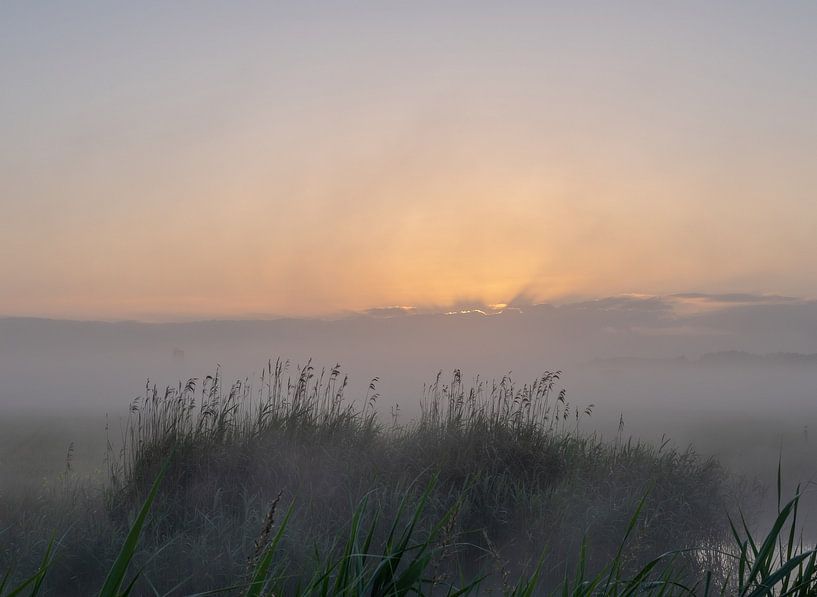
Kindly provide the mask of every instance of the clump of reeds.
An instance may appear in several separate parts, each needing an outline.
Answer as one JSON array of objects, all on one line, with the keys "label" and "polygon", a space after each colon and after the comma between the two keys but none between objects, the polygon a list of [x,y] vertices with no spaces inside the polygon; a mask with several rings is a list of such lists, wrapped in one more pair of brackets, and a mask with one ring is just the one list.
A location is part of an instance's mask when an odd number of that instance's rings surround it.
[{"label": "clump of reeds", "polygon": [[[578,407],[568,399],[557,372],[547,372],[530,383],[518,385],[508,376],[494,382],[466,383],[458,369],[447,379],[440,374],[422,393],[419,418],[404,425],[382,426],[376,412],[377,377],[357,403],[344,397],[349,383],[338,366],[318,371],[310,364],[293,368],[281,360],[268,362],[255,384],[245,379],[226,385],[220,372],[161,390],[148,382],[143,396],[133,402],[118,458],[112,458],[111,483],[101,502],[87,501],[109,525],[97,528],[84,519],[67,531],[48,576],[67,594],[87,594],[99,579],[96,569],[80,574],[65,554],[83,549],[100,563],[111,560],[149,493],[153,515],[141,518],[142,549],[132,544],[130,558],[145,568],[134,588],[194,593],[239,584],[249,594],[394,595],[445,590],[473,592],[479,587],[524,595],[566,589],[572,595],[621,595],[663,587],[665,595],[700,578],[712,586],[751,587],[784,576],[773,576],[791,557],[776,567],[743,528],[742,560],[721,555],[732,532],[725,516],[727,493],[725,474],[716,462],[687,451],[620,439],[610,443],[579,428],[593,406]],[[274,521],[279,500],[295,504],[279,522]],[[790,579],[787,586],[806,586],[814,574],[803,568],[800,580]],[[170,453],[161,493],[151,490]],[[793,558],[808,550],[791,548]]]},{"label": "clump of reeds", "polygon": [[[721,553],[729,574],[721,580],[708,570],[699,578],[690,578],[674,566],[681,551],[665,552],[627,574],[622,556],[630,538],[639,523],[645,499],[641,500],[631,518],[614,556],[594,573],[589,571],[586,541],[582,542],[575,572],[564,577],[550,594],[580,597],[622,597],[634,595],[667,596],[698,595],[705,597],[736,595],[743,597],[781,596],[812,597],[817,589],[817,550],[805,548],[796,535],[799,494],[781,508],[771,528],[763,538],[755,538],[746,526],[741,532],[733,525],[733,544]],[[418,537],[417,527],[433,489],[433,483],[426,488],[407,523],[399,525],[407,501],[401,501],[385,543],[378,549],[373,542],[376,517],[366,530],[367,499],[361,502],[353,513],[342,554],[317,562],[310,579],[293,591],[288,584],[286,570],[272,566],[292,513],[291,507],[273,538],[271,533],[278,496],[269,511],[251,563],[248,580],[217,591],[254,597],[265,595],[293,594],[299,597],[340,595],[353,596],[387,595],[397,597],[438,593],[450,595],[477,595],[485,576],[454,582],[444,582],[429,574],[436,551],[442,549],[437,539],[450,523],[455,511],[451,510],[423,537]],[[129,566],[135,555],[148,513],[156,497],[166,466],[159,473],[98,593],[100,597],[119,597],[131,594],[140,576],[139,571],[128,579]],[[35,597],[46,588],[46,578],[53,561],[53,540],[48,546],[37,570],[19,583],[10,586],[8,572],[0,581],[0,596],[11,597],[25,592]],[[540,585],[543,558],[532,572],[514,581],[492,543],[488,540],[490,553],[499,563],[503,595],[528,596],[545,592]]]},{"label": "clump of reeds", "polygon": [[256,388],[247,379],[235,381],[226,389],[219,369],[202,379],[193,378],[162,390],[148,382],[143,395],[133,400],[130,405],[130,417],[121,439],[121,459],[111,473],[113,484],[127,489],[134,481],[145,483],[170,448],[183,452],[212,449],[218,446],[237,446],[272,434],[303,435],[318,432],[325,437],[340,433],[364,437],[375,431],[378,425],[374,408],[376,377],[372,381],[361,407],[343,399],[349,378],[342,376],[339,364],[318,374],[310,362],[296,369],[293,377],[288,363],[279,359],[263,368]]}]

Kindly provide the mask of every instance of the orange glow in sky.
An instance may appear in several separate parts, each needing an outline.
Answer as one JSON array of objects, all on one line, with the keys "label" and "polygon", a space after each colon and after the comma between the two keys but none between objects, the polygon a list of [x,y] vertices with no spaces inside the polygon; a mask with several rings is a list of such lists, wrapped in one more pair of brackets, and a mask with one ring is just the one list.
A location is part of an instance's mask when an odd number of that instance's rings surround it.
[{"label": "orange glow in sky", "polygon": [[239,12],[202,5],[191,15],[184,8],[41,11],[26,3],[0,8],[0,65],[6,81],[0,103],[0,208],[0,314],[112,318],[170,316],[322,315],[387,305],[507,304],[520,294],[532,300],[638,292],[655,294],[688,291],[817,294],[817,200],[814,37],[804,23],[813,22],[814,5],[745,6],[738,15],[719,5],[685,3],[663,12],[641,3],[608,14],[521,3],[499,10],[483,5],[466,14],[442,3],[435,11],[361,4],[341,13],[282,3]]}]

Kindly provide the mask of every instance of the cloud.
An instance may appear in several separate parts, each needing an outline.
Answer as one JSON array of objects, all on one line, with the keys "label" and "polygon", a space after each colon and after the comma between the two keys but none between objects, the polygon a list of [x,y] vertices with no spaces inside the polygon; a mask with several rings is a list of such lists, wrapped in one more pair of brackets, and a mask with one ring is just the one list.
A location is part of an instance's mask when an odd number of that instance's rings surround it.
[{"label": "cloud", "polygon": [[417,313],[417,308],[410,306],[388,306],[386,307],[374,308],[368,309],[362,312],[363,315],[379,318],[398,317],[412,315]]},{"label": "cloud", "polygon": [[667,296],[668,300],[675,302],[707,304],[708,305],[729,305],[752,304],[774,304],[802,302],[802,300],[795,297],[770,294],[730,293],[703,293],[690,292],[686,293],[678,293]]}]

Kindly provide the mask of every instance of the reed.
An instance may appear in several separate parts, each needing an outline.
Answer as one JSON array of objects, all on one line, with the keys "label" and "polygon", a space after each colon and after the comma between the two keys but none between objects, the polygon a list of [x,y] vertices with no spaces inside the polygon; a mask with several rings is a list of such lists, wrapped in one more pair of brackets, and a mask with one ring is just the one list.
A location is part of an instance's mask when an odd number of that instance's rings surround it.
[{"label": "reed", "polygon": [[[593,406],[579,407],[569,400],[556,371],[519,386],[509,376],[496,381],[465,383],[459,370],[424,387],[418,417],[404,425],[385,425],[377,414],[377,378],[357,402],[345,398],[348,382],[338,366],[318,371],[311,363],[293,368],[281,360],[268,363],[254,384],[245,379],[225,385],[220,372],[161,390],[149,383],[131,408],[118,453],[109,455],[109,481],[97,491],[85,486],[72,500],[74,510],[57,501],[20,505],[4,532],[1,565],[19,564],[4,582],[5,594],[12,584],[47,593],[87,595],[101,585],[142,594],[195,594],[228,587],[233,594],[355,595],[468,594],[490,591],[516,595],[548,594],[581,595],[681,594],[804,595],[814,588],[814,557],[796,535],[797,499],[781,507],[779,520],[762,540],[756,539],[733,508],[730,479],[715,461],[664,444],[657,446],[621,438],[608,442],[580,428]],[[44,538],[55,533],[58,538],[50,551]],[[292,506],[277,520],[280,501]]]}]

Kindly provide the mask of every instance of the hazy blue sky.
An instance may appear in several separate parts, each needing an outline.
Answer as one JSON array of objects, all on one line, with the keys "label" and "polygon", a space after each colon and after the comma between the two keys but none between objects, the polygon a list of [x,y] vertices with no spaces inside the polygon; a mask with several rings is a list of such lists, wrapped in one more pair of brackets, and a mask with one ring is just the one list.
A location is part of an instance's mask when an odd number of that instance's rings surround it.
[{"label": "hazy blue sky", "polygon": [[638,2],[570,3],[472,2],[232,2],[3,2],[0,6],[0,314],[100,317],[325,313],[387,305],[447,304],[465,299],[504,304],[520,293],[543,300],[624,293],[743,292],[817,295],[817,34],[817,2]]}]

